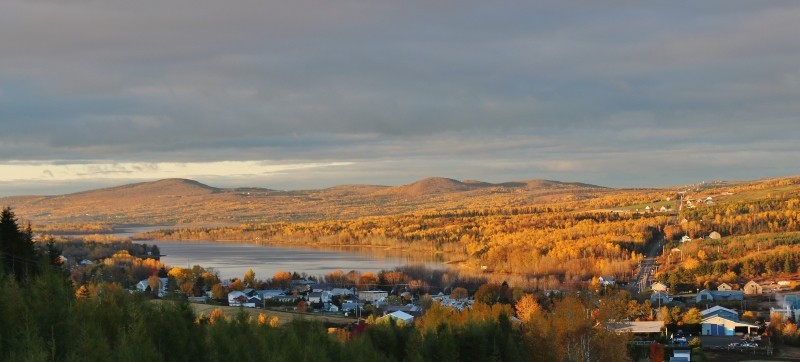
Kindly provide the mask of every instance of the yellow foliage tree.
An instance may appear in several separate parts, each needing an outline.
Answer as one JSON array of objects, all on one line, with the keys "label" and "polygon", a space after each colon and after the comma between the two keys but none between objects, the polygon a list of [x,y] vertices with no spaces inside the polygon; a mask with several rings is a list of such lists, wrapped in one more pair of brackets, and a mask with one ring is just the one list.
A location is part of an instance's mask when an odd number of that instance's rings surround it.
[{"label": "yellow foliage tree", "polygon": [[216,308],[210,313],[209,318],[209,322],[212,323],[225,320],[227,319],[227,317],[224,311],[218,308]]}]

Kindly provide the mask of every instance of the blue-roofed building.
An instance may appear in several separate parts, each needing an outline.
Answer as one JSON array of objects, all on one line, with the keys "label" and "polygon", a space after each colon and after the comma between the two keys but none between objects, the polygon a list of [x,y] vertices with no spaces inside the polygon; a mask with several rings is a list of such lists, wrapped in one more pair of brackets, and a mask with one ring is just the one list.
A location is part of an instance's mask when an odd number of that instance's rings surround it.
[{"label": "blue-roofed building", "polygon": [[650,300],[651,304],[656,306],[661,305],[665,305],[671,302],[673,298],[670,298],[666,292],[657,291],[652,294]]},{"label": "blue-roofed building", "polygon": [[711,291],[704,289],[697,294],[696,301],[698,303],[714,302],[727,301],[740,301],[744,299],[743,293],[741,290],[721,291]]},{"label": "blue-roofed building", "polygon": [[715,306],[708,309],[701,311],[703,318],[715,316],[720,316],[720,317],[734,321],[739,321],[739,315],[736,311],[726,308],[719,306]]}]

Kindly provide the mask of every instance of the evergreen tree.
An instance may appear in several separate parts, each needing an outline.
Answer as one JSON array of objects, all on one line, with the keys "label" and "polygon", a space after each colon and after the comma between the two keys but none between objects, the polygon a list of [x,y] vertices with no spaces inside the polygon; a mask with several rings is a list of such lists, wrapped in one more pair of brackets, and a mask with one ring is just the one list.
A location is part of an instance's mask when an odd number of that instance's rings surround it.
[{"label": "evergreen tree", "polygon": [[31,229],[29,225],[24,231],[19,227],[14,213],[7,207],[0,212],[0,257],[2,266],[4,271],[14,276],[17,281],[21,281],[29,274],[34,274],[37,270],[38,256],[33,244]]}]

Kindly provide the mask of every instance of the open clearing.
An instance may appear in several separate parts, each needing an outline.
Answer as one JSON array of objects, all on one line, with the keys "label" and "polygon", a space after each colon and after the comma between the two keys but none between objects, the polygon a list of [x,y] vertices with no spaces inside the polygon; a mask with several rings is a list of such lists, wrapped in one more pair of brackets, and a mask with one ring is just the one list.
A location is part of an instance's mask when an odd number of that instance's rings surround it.
[{"label": "open clearing", "polygon": [[328,324],[346,325],[355,322],[355,319],[347,318],[337,315],[328,315],[321,313],[302,313],[285,311],[235,307],[225,306],[219,306],[203,304],[192,304],[197,314],[204,313],[207,317],[211,311],[218,308],[224,311],[228,317],[232,317],[238,313],[241,308],[256,320],[260,314],[264,314],[268,315],[270,319],[277,316],[280,324],[283,325],[293,320],[294,318],[301,317],[307,320],[313,320]]}]

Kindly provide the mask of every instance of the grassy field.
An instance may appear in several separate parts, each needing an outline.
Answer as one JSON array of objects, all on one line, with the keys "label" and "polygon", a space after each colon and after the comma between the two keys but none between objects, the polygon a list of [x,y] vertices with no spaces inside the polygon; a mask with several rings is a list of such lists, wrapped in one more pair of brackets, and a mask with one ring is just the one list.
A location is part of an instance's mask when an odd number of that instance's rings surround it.
[{"label": "grassy field", "polygon": [[719,197],[719,201],[734,202],[736,201],[761,199],[765,198],[769,195],[779,195],[783,193],[797,193],[800,189],[797,185],[788,185],[790,186],[785,186],[755,190],[746,191],[732,195],[715,197],[715,202]]},{"label": "grassy field", "polygon": [[[316,320],[323,323],[329,323],[341,325],[349,324],[354,322],[355,318],[346,318],[338,314],[312,313],[301,313],[285,311],[257,309],[253,308],[241,308],[256,320],[260,314],[267,314],[270,318],[278,317],[279,322],[282,326],[297,317],[301,317],[310,320]],[[204,313],[207,317],[214,309],[218,308],[224,311],[229,318],[239,312],[240,307],[218,306],[203,304],[192,304],[197,314]]]}]

